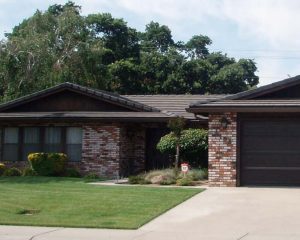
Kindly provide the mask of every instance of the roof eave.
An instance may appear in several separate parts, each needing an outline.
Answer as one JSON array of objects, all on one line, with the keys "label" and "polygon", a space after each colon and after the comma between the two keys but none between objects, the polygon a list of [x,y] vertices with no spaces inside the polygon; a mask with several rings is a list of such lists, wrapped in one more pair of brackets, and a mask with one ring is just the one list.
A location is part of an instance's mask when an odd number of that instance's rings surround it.
[{"label": "roof eave", "polygon": [[244,107],[236,106],[221,106],[223,107],[215,106],[203,106],[201,107],[194,107],[186,109],[188,112],[196,114],[209,113],[230,112],[300,112],[300,106],[292,106],[288,107],[286,106],[278,106],[274,107],[270,106],[242,106]]}]

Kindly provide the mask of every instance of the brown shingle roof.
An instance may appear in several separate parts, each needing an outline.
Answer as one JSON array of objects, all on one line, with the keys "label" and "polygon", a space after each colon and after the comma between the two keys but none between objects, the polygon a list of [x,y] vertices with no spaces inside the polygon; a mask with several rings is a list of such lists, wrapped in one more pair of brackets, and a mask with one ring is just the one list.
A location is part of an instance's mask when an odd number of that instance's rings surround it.
[{"label": "brown shingle roof", "polygon": [[194,115],[191,113],[186,112],[186,110],[192,102],[200,101],[204,101],[215,100],[223,97],[227,95],[195,95],[183,94],[181,95],[123,95],[123,97],[139,102],[143,104],[160,110],[171,116],[182,116],[186,118],[193,119]]}]

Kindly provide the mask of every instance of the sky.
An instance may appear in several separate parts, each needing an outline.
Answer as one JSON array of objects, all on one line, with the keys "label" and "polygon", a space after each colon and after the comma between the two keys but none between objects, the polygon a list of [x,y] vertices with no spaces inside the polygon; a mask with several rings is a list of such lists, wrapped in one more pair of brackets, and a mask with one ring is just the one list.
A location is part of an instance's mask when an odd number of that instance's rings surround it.
[{"label": "sky", "polygon": [[[78,5],[82,6],[82,14],[110,12],[114,17],[122,18],[132,27],[142,31],[150,21],[155,21],[168,26],[171,30],[175,41],[187,41],[194,35],[208,35],[214,43],[210,46],[210,51],[220,51],[238,59],[243,58],[253,59],[257,64],[258,70],[257,74],[260,78],[260,85],[264,85],[293,76],[300,74],[300,0],[295,0],[72,0]],[[0,0],[0,40],[4,37],[4,32],[10,32],[12,27],[20,23],[23,19],[31,16],[37,9],[46,10],[51,4],[64,4],[66,0]]]}]

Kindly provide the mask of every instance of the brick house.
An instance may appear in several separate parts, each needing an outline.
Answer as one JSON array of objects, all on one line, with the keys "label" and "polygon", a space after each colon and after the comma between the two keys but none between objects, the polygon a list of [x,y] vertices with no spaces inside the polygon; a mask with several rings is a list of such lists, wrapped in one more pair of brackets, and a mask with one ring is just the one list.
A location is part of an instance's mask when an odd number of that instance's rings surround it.
[{"label": "brick house", "polygon": [[236,186],[259,185],[283,185],[287,186],[300,185],[300,75],[292,78],[287,79],[255,89],[232,95],[216,99],[205,101],[200,101],[190,104],[187,111],[203,118],[208,116],[209,140],[209,157],[208,161],[209,169],[209,184],[212,186]]},{"label": "brick house", "polygon": [[10,166],[23,167],[27,165],[27,155],[32,152],[65,152],[69,159],[68,165],[77,168],[83,173],[93,172],[103,176],[115,178],[137,173],[147,170],[168,166],[170,162],[169,157],[159,153],[155,147],[161,136],[168,132],[166,125],[171,116],[184,116],[191,127],[207,127],[207,119],[200,119],[185,111],[190,102],[212,100],[222,96],[180,95],[132,95],[122,96],[113,93],[92,89],[69,83],[64,83],[57,86],[0,105],[0,122],[1,136],[0,151],[1,161]]}]

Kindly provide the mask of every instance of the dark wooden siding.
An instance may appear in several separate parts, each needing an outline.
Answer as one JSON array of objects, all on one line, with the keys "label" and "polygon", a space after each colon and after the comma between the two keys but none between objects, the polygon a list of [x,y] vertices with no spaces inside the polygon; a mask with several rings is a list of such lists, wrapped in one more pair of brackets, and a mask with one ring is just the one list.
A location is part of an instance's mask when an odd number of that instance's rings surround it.
[{"label": "dark wooden siding", "polygon": [[52,95],[50,95],[34,101],[20,105],[5,111],[6,112],[40,112],[73,111],[118,111],[122,111],[131,112],[132,110],[94,98],[66,90]]},{"label": "dark wooden siding", "polygon": [[273,100],[280,99],[300,99],[300,85],[296,85],[291,87],[285,88],[269,93],[267,93],[261,96],[252,98],[250,99],[275,99]]},{"label": "dark wooden siding", "polygon": [[277,116],[273,117],[240,117],[240,139],[241,143],[240,156],[240,177],[241,185],[300,185],[300,118],[295,116]]},{"label": "dark wooden siding", "polygon": [[170,154],[163,154],[159,152],[156,148],[156,146],[162,136],[166,135],[170,131],[166,128],[147,128],[146,133],[146,169],[147,171],[155,169],[161,169],[170,167],[172,163],[171,159],[169,155]]}]

